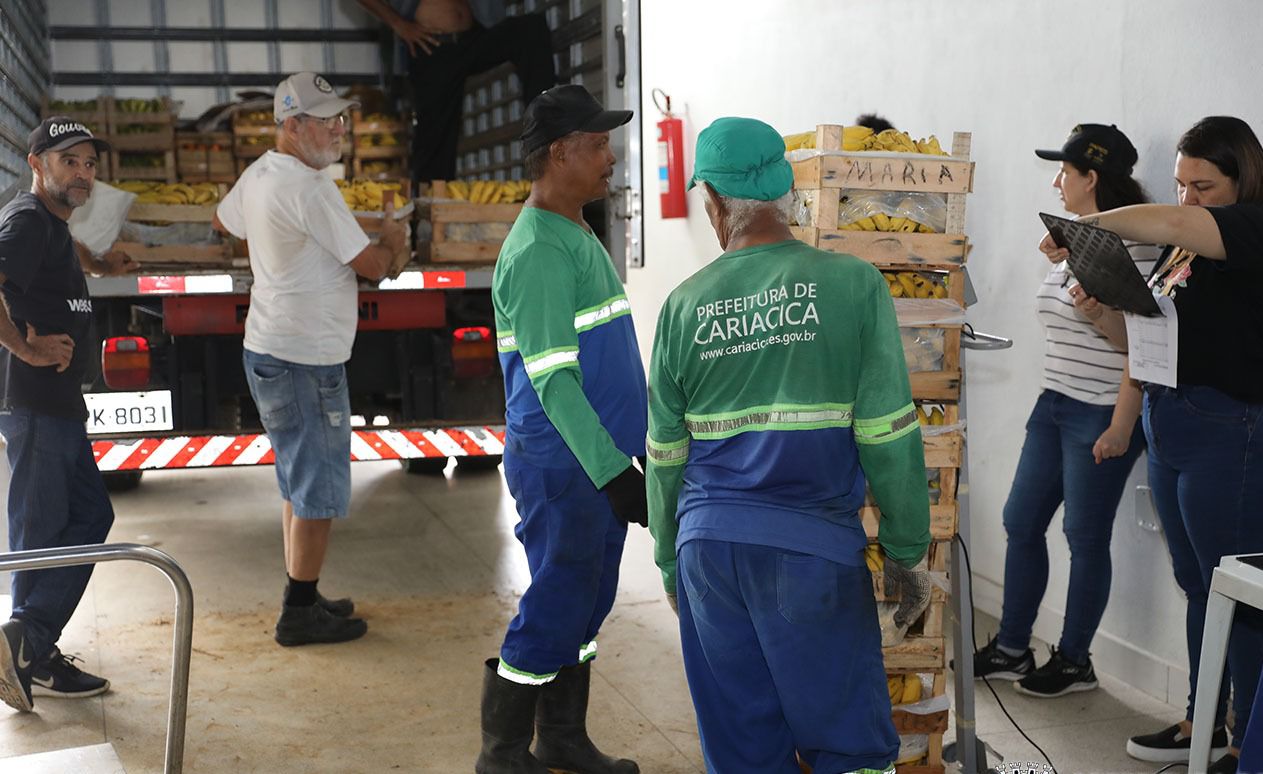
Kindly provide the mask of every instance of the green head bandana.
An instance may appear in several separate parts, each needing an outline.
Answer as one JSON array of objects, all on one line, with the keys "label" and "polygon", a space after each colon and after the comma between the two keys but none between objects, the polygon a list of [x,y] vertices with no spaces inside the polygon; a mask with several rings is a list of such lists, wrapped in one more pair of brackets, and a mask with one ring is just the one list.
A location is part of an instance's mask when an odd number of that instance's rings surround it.
[{"label": "green head bandana", "polygon": [[780,134],[768,124],[755,119],[735,117],[719,118],[700,133],[696,144],[694,173],[688,185],[689,190],[703,180],[720,194],[732,198],[771,201],[781,197],[791,189],[793,181],[792,167],[784,158],[785,144]]}]

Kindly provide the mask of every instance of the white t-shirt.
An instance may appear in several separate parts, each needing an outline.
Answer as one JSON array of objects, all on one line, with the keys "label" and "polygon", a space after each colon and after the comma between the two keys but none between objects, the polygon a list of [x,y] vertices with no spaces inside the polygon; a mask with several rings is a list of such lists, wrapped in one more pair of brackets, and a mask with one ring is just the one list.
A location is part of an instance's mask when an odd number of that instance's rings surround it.
[{"label": "white t-shirt", "polygon": [[244,347],[254,352],[305,365],[336,365],[350,359],[357,323],[357,278],[349,264],[371,241],[356,222],[332,179],[293,156],[270,150],[247,168],[217,208],[218,219],[233,235],[249,241],[250,264],[253,274],[250,309],[246,319]]},{"label": "white t-shirt", "polygon": [[[1066,261],[1052,267],[1037,295],[1037,313],[1045,328],[1046,340],[1042,387],[1092,405],[1113,405],[1116,400],[1127,356],[1125,350],[1119,351],[1075,306],[1068,290],[1077,283]],[[1127,244],[1139,272],[1147,279],[1161,251],[1156,245]]]}]

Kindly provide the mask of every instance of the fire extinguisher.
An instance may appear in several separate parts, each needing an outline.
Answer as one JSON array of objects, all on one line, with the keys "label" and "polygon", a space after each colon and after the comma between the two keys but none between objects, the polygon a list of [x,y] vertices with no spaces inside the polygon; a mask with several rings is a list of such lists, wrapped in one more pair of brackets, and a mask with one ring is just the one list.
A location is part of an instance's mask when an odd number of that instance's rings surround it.
[{"label": "fire extinguisher", "polygon": [[[663,119],[658,122],[658,174],[661,198],[661,215],[664,219],[687,217],[687,205],[685,194],[683,141],[683,122],[671,114],[670,97],[659,89],[654,89],[652,93],[654,103],[663,115]],[[659,95],[666,105],[659,103]]]}]

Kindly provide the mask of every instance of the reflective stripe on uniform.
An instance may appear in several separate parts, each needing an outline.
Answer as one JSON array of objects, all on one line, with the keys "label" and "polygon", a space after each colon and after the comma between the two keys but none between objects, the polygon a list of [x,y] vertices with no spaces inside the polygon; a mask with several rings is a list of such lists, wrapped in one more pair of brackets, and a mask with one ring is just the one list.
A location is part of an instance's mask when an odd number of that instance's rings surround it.
[{"label": "reflective stripe on uniform", "polygon": [[574,321],[576,332],[582,332],[619,317],[630,313],[630,304],[625,295],[621,295],[610,299],[600,305],[578,312]]},{"label": "reflective stripe on uniform", "polygon": [[593,640],[581,646],[579,650],[579,663],[581,664],[594,658],[597,654],[597,642]]},{"label": "reflective stripe on uniform", "polygon": [[535,674],[516,669],[500,659],[497,669],[497,674],[508,681],[523,685],[545,685],[557,677],[557,672],[545,674]]},{"label": "reflective stripe on uniform", "polygon": [[[630,304],[625,295],[621,295],[610,299],[599,305],[577,312],[573,322],[577,334],[591,329],[620,317],[630,314]],[[513,331],[497,331],[497,348],[499,352],[511,352],[517,350],[517,344],[516,337]]]},{"label": "reflective stripe on uniform", "polygon": [[547,351],[529,359],[524,359],[524,368],[529,378],[534,378],[562,367],[577,366],[579,358],[579,352],[577,347],[565,347]]},{"label": "reflective stripe on uniform", "polygon": [[855,440],[858,444],[869,445],[876,445],[894,441],[918,429],[919,424],[915,405],[910,403],[905,407],[882,417],[870,419],[856,419],[854,423]]},{"label": "reflective stripe on uniform", "polygon": [[686,414],[685,424],[692,437],[701,440],[711,440],[727,438],[748,431],[781,430],[789,431],[837,428],[847,428],[851,426],[853,404],[840,404],[828,403],[800,405],[784,404],[753,407],[739,411],[708,415]]},{"label": "reflective stripe on uniform", "polygon": [[669,443],[657,443],[650,437],[646,437],[646,448],[648,459],[659,466],[675,466],[684,464],[687,460],[689,455],[689,439],[685,438],[681,440]]}]

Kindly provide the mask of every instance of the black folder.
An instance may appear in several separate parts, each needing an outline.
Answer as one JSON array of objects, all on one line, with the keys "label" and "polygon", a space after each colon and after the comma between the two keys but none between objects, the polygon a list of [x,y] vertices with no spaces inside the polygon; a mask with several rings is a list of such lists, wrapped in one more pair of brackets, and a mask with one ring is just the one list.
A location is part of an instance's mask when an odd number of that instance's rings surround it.
[{"label": "black folder", "polygon": [[1068,263],[1076,279],[1087,293],[1102,303],[1121,310],[1147,316],[1156,316],[1162,314],[1146,280],[1139,271],[1120,237],[1115,232],[1041,212],[1040,217],[1057,245],[1069,249]]}]

